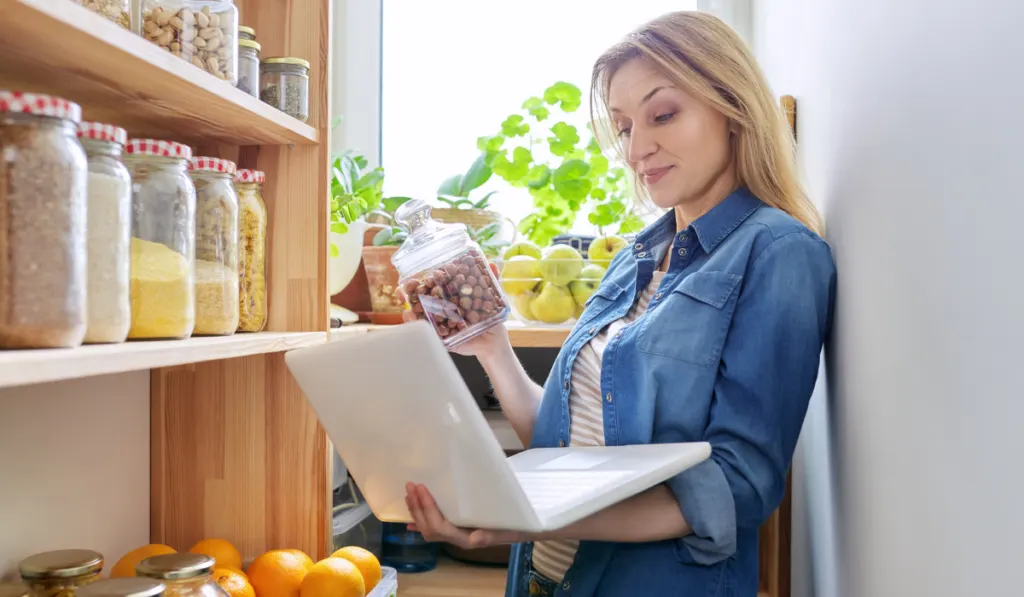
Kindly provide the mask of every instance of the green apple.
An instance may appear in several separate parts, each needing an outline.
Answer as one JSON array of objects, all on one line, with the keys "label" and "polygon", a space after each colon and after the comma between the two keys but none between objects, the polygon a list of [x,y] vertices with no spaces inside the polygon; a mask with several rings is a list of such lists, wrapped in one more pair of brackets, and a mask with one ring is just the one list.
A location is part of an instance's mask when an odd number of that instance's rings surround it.
[{"label": "green apple", "polygon": [[627,245],[627,241],[619,235],[608,235],[607,236],[599,237],[592,241],[588,249],[588,256],[591,262],[595,262],[607,267],[616,254]]},{"label": "green apple", "polygon": [[569,320],[575,315],[576,305],[569,290],[565,287],[548,282],[543,282],[539,294],[531,301],[530,308],[534,320],[552,324],[558,324]]},{"label": "green apple", "polygon": [[524,240],[512,244],[507,247],[502,254],[502,259],[507,261],[515,256],[523,255],[531,257],[536,259],[540,259],[542,254],[541,249],[534,243],[528,240]]},{"label": "green apple", "polygon": [[581,304],[579,305],[578,305],[576,310],[575,317],[577,320],[581,318],[582,315],[584,310],[584,306]]},{"label": "green apple", "polygon": [[511,295],[518,295],[532,291],[541,280],[541,271],[540,262],[535,258],[523,255],[517,255],[505,261],[501,273],[501,283],[504,290]]},{"label": "green apple", "polygon": [[578,276],[584,265],[582,255],[574,248],[568,245],[555,245],[544,248],[540,262],[541,274],[544,280],[559,286],[566,286]]},{"label": "green apple", "polygon": [[569,289],[577,305],[582,307],[584,304],[597,289],[605,273],[605,269],[595,264],[587,264],[581,271],[577,279],[569,284]]},{"label": "green apple", "polygon": [[529,321],[536,319],[532,312],[531,305],[534,298],[534,293],[527,293],[519,294],[512,297],[513,304],[516,311],[522,319]]}]

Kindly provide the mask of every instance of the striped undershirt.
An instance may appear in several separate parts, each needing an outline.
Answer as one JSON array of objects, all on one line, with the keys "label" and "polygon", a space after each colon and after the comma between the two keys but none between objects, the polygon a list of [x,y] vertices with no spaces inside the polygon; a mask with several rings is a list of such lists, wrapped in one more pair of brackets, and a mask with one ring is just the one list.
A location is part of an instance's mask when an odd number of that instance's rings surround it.
[{"label": "striped undershirt", "polygon": [[[641,316],[645,311],[664,274],[655,270],[653,279],[636,300],[631,309],[624,317],[611,323],[595,336],[579,352],[574,362],[571,380],[569,401],[570,421],[570,447],[595,447],[604,445],[603,402],[601,396],[600,379],[603,353],[610,339],[620,330]],[[552,581],[561,582],[572,563],[579,545],[576,540],[552,540],[536,542],[533,551],[532,562],[535,570]]]}]

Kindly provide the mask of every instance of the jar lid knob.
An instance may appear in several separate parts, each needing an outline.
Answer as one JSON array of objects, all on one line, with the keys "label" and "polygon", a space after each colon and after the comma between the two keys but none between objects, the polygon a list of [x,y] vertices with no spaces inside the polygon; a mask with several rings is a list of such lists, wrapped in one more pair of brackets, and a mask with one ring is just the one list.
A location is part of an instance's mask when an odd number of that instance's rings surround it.
[{"label": "jar lid knob", "polygon": [[399,206],[395,213],[395,218],[398,223],[404,227],[411,233],[424,225],[431,220],[430,216],[431,208],[427,202],[419,199],[412,199]]}]

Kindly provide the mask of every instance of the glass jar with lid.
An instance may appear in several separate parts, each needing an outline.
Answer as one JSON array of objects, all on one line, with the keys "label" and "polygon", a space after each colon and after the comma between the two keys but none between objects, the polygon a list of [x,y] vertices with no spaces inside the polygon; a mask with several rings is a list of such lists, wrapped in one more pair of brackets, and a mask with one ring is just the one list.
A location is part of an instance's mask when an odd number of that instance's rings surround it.
[{"label": "glass jar with lid", "polygon": [[210,157],[195,157],[190,160],[189,173],[196,188],[195,279],[195,323],[193,335],[231,335],[237,330],[239,320],[238,219],[238,199],[233,184],[236,167],[232,161]]},{"label": "glass jar with lid", "polygon": [[237,87],[241,90],[255,97],[259,98],[259,84],[260,62],[259,54],[261,48],[259,43],[253,40],[244,39],[240,39],[238,43],[239,44],[238,71],[238,80]]},{"label": "glass jar with lid", "polygon": [[87,215],[87,323],[84,343],[119,343],[125,340],[131,323],[130,302],[130,263],[131,209],[132,192],[130,176],[122,161],[122,150],[127,141],[126,130],[112,125],[86,121],[79,126],[78,136],[88,158]]},{"label": "glass jar with lid", "polygon": [[311,63],[300,58],[290,57],[271,57],[263,60],[261,64],[260,79],[260,99],[270,105],[303,122],[308,119],[309,71]]},{"label": "glass jar with lid", "polygon": [[87,163],[85,154],[77,139],[77,128],[81,118],[81,108],[76,104],[54,96],[0,90],[0,261],[0,348],[74,347],[82,342],[86,328],[86,219]]},{"label": "glass jar with lid", "polygon": [[125,163],[132,177],[133,196],[132,201],[131,276],[130,295],[132,321],[128,338],[137,339],[172,339],[187,338],[192,334],[195,318],[194,281],[196,192],[187,170],[192,148],[175,142],[150,139],[130,139],[126,148]]},{"label": "glass jar with lid", "polygon": [[268,317],[266,271],[268,214],[261,192],[266,175],[261,170],[242,170],[236,172],[235,183],[239,205],[239,332],[258,332],[264,329]]},{"label": "glass jar with lid", "polygon": [[237,85],[238,51],[238,11],[232,0],[140,0],[138,20],[132,27],[135,32],[174,55],[221,79]]},{"label": "glass jar with lid", "polygon": [[425,201],[413,199],[399,207],[395,219],[408,230],[408,237],[392,257],[392,262],[398,271],[400,286],[406,299],[406,308],[412,310],[418,319],[424,319],[430,323],[449,349],[506,320],[510,311],[509,304],[479,245],[472,240],[463,224],[444,224],[430,218],[430,207]]},{"label": "glass jar with lid", "polygon": [[131,0],[73,0],[77,3],[117,24],[126,29],[130,29],[130,20]]},{"label": "glass jar with lid", "polygon": [[31,597],[28,586],[22,583],[4,583],[0,582],[0,597]]},{"label": "glass jar with lid", "polygon": [[123,577],[100,580],[82,588],[77,592],[76,597],[160,597],[164,595],[166,587],[164,583],[154,579],[134,577]]},{"label": "glass jar with lid", "polygon": [[74,597],[77,589],[100,579],[100,574],[104,563],[102,555],[92,550],[74,549],[66,549],[36,554],[22,560],[19,566],[19,572],[22,579],[30,588],[31,597]]},{"label": "glass jar with lid", "polygon": [[137,577],[149,578],[161,581],[166,585],[165,596],[170,597],[228,597],[228,593],[214,581],[212,575],[215,564],[214,558],[202,554],[186,553],[176,553],[156,556],[145,559],[136,566]]},{"label": "glass jar with lid", "polygon": [[254,29],[248,26],[240,25],[238,29],[239,40],[247,40],[256,41],[256,33]]}]

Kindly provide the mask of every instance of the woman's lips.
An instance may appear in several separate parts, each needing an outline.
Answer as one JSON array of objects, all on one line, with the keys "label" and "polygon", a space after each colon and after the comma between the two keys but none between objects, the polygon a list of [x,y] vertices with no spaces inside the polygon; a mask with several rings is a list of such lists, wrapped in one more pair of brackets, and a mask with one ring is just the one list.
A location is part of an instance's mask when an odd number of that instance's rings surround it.
[{"label": "woman's lips", "polygon": [[649,186],[655,184],[663,178],[674,166],[666,166],[668,167],[656,168],[643,171],[642,175],[645,184]]}]

